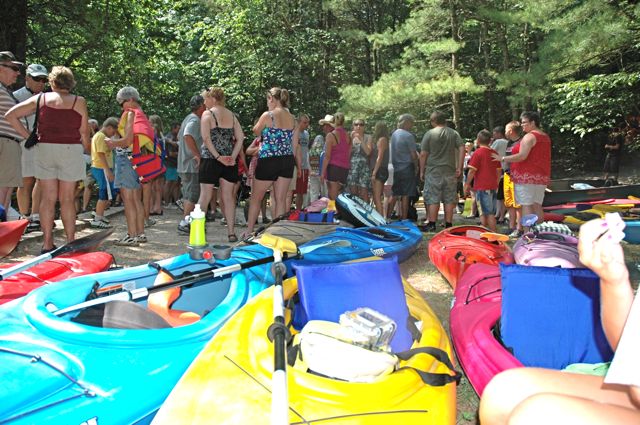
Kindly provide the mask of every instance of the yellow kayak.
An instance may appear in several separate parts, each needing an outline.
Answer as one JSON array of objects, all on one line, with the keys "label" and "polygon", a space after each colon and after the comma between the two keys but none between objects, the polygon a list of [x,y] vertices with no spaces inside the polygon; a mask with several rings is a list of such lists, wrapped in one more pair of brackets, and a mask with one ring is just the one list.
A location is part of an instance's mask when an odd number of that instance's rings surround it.
[{"label": "yellow kayak", "polygon": [[[197,424],[201,423],[252,424],[269,423],[271,411],[271,380],[273,368],[273,346],[266,336],[268,328],[273,321],[273,290],[267,289],[250,301],[225,324],[199,355],[181,379],[155,417],[153,424]],[[452,374],[448,367],[426,354],[420,354],[400,362],[400,367],[410,366],[378,378],[374,382],[362,383],[341,381],[306,372],[294,367],[287,367],[290,424],[389,424],[396,423],[411,424],[454,424],[456,413],[456,383],[449,383],[443,386],[432,386],[425,384],[413,368],[432,373]],[[452,360],[452,351],[448,337],[439,320],[420,294],[403,279],[402,283],[410,316],[422,322],[421,337],[410,347],[435,347],[445,351]],[[289,299],[298,291],[297,280],[293,278],[284,282],[285,299]]]}]

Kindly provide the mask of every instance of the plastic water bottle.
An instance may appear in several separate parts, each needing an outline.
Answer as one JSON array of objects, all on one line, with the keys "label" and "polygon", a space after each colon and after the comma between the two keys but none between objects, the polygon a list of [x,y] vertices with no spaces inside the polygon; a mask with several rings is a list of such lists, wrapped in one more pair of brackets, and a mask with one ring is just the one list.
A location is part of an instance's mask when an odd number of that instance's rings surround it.
[{"label": "plastic water bottle", "polygon": [[196,204],[194,210],[190,214],[189,218],[190,224],[190,233],[189,244],[192,246],[202,246],[206,245],[205,226],[206,223],[205,214],[201,209],[199,204]]}]

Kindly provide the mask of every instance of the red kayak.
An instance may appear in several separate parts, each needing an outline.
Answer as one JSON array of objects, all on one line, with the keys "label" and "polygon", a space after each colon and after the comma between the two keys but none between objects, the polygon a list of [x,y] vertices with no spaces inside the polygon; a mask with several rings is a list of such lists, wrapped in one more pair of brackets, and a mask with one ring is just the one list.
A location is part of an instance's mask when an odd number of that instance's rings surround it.
[{"label": "red kayak", "polygon": [[[31,291],[50,282],[60,281],[74,277],[98,272],[107,270],[113,264],[113,256],[105,252],[91,252],[86,253],[63,255],[36,265],[24,271],[8,277],[0,282],[0,305],[25,295]],[[0,268],[6,268],[11,265],[0,265]]]},{"label": "red kayak", "polygon": [[13,251],[21,239],[28,224],[28,220],[14,220],[16,221],[0,222],[0,258],[8,255]]},{"label": "red kayak", "polygon": [[503,241],[489,241],[479,235],[487,233],[488,229],[478,226],[469,225],[467,226],[458,226],[446,229],[435,235],[429,243],[428,248],[428,254],[431,261],[454,289],[459,278],[471,264],[480,263],[495,265],[502,263],[510,264],[514,262],[510,248]]}]

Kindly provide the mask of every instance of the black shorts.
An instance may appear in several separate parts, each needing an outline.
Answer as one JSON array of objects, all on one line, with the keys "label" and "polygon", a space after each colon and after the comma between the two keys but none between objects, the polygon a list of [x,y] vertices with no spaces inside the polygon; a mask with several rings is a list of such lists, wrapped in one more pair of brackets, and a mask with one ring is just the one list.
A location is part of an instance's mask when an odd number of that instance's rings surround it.
[{"label": "black shorts", "polygon": [[200,163],[198,176],[200,184],[212,184],[217,188],[219,185],[219,181],[221,178],[231,183],[236,183],[238,180],[238,165],[237,163],[232,166],[226,166],[217,160],[212,158],[202,158]]},{"label": "black shorts", "polygon": [[279,156],[263,158],[258,159],[256,168],[254,178],[258,180],[269,181],[276,181],[279,177],[288,178],[293,178],[293,174],[295,165],[295,161],[293,155],[288,155],[284,156]]},{"label": "black shorts", "polygon": [[375,180],[383,182],[383,184],[388,180],[389,176],[389,172],[388,167],[383,167],[385,168],[380,168],[375,175]]},{"label": "black shorts", "polygon": [[337,182],[343,184],[341,185],[346,185],[349,172],[349,169],[330,164],[328,164],[326,172],[326,180],[330,182]]},{"label": "black shorts", "polygon": [[604,165],[604,172],[609,173],[617,174],[619,171],[620,156],[618,155],[614,155],[608,154],[606,157]]},{"label": "black shorts", "polygon": [[415,171],[413,164],[410,165],[410,166],[400,171],[394,171],[394,180],[392,188],[392,192],[394,196],[414,196],[417,192],[417,185]]},{"label": "black shorts", "polygon": [[497,195],[497,200],[504,200],[504,178],[503,175],[500,179],[498,186]]}]

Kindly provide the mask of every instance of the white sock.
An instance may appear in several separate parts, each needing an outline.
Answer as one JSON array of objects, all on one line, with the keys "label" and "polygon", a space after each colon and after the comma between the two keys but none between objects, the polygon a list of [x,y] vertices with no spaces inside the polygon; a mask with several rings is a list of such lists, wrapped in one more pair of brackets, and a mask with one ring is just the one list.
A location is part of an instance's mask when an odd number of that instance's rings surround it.
[{"label": "white sock", "polygon": [[180,226],[187,226],[188,224],[188,222],[184,220],[181,220],[180,222]]},{"label": "white sock", "polygon": [[32,213],[30,216],[31,219],[34,220],[39,220],[39,213]]}]

